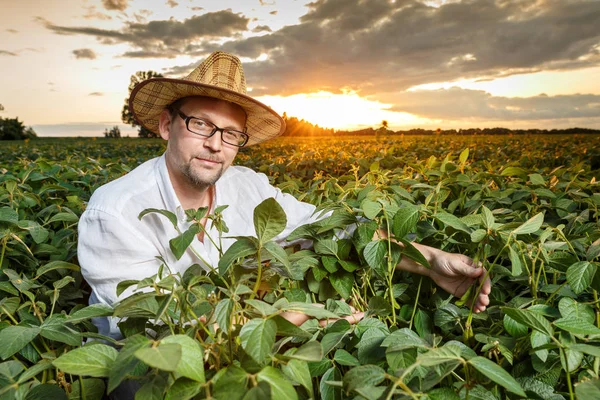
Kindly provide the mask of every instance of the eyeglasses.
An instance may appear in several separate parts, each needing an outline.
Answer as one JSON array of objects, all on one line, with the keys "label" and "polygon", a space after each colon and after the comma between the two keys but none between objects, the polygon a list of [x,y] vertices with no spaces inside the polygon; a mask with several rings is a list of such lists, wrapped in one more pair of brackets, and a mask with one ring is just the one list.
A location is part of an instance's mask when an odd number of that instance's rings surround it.
[{"label": "eyeglasses", "polygon": [[249,141],[249,136],[247,133],[236,130],[216,127],[216,125],[208,120],[201,118],[189,116],[186,115],[179,110],[175,110],[184,121],[189,132],[208,138],[212,137],[217,131],[221,131],[221,138],[223,142],[238,147],[242,147]]}]

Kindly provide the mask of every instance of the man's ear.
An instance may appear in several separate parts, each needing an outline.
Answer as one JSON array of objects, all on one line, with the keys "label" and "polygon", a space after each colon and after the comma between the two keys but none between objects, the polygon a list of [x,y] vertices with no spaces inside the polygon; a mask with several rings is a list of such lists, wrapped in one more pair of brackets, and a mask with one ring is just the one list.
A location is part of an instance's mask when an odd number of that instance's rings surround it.
[{"label": "man's ear", "polygon": [[160,115],[159,120],[159,131],[160,135],[164,140],[168,140],[170,138],[171,128],[171,117],[169,112],[167,109],[163,109]]}]

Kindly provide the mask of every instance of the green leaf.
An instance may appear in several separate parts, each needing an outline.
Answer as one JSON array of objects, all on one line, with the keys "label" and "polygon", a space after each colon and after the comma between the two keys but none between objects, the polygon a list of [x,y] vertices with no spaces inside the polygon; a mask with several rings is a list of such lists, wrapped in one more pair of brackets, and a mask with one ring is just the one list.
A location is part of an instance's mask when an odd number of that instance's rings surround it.
[{"label": "green leaf", "polygon": [[133,335],[135,336],[128,337],[124,346],[120,351],[109,373],[108,380],[108,393],[112,392],[126,377],[127,375],[132,373],[138,365],[143,364],[135,356],[136,351],[142,348],[151,347],[152,342],[144,336],[140,335]]},{"label": "green leaf", "polygon": [[231,325],[231,314],[233,310],[233,306],[234,304],[233,300],[229,298],[221,299],[217,304],[215,308],[214,317],[220,329],[225,332],[229,332]]},{"label": "green leaf", "polygon": [[71,388],[72,390],[69,396],[69,400],[102,400],[105,392],[105,385],[103,379],[83,379],[81,380],[76,380],[72,383]]},{"label": "green leaf", "polygon": [[522,337],[527,335],[528,331],[528,327],[516,321],[512,318],[505,314],[503,320],[504,329],[512,336],[516,338]]},{"label": "green leaf", "polygon": [[390,315],[392,312],[392,307],[388,301],[381,296],[374,296],[369,299],[368,305],[368,310],[370,315],[375,314],[375,315],[384,317]]},{"label": "green leaf", "polygon": [[375,386],[382,382],[385,378],[385,370],[378,366],[374,365],[363,365],[352,369],[345,374],[343,378],[343,388],[348,396],[354,390],[369,386]]},{"label": "green leaf", "polygon": [[432,367],[444,363],[452,361],[458,362],[462,360],[460,347],[450,344],[448,344],[441,347],[433,348],[426,352],[418,355],[417,360],[420,364],[426,367]]},{"label": "green leaf", "polygon": [[472,365],[475,369],[491,380],[507,389],[507,390],[523,397],[527,397],[521,386],[519,384],[510,374],[497,364],[481,356],[476,356],[467,361]]},{"label": "green leaf", "polygon": [[255,400],[272,399],[271,388],[267,382],[261,382],[246,392],[242,400]]},{"label": "green leaf", "polygon": [[581,304],[574,300],[568,297],[564,297],[560,299],[559,304],[558,305],[561,317],[570,318],[574,317],[581,318],[591,323],[595,322],[595,313],[593,309],[590,305],[585,304]]},{"label": "green leaf", "polygon": [[93,318],[97,317],[112,316],[113,312],[113,308],[109,305],[98,303],[83,308],[73,313],[67,318],[67,322],[72,323],[76,323]]},{"label": "green leaf", "polygon": [[527,170],[526,172],[523,168],[508,166],[510,167],[506,167],[501,173],[501,176],[526,176],[527,174]]},{"label": "green leaf", "polygon": [[41,328],[40,335],[47,339],[67,344],[71,346],[82,346],[82,338],[79,332],[73,330],[66,325],[66,316],[60,314],[56,314],[51,317],[46,319],[40,328]]},{"label": "green leaf", "polygon": [[185,377],[201,383],[205,383],[203,349],[198,342],[186,335],[173,335],[162,339],[161,344],[168,344],[175,343],[181,345],[182,354],[181,359],[175,371],[177,375]]},{"label": "green leaf", "polygon": [[243,325],[240,331],[241,345],[248,355],[258,363],[261,364],[270,356],[274,346],[277,328],[277,324],[272,319],[252,319]]},{"label": "green leaf", "polygon": [[24,220],[20,220],[17,224],[20,228],[26,230],[31,236],[35,243],[40,244],[44,242],[48,239],[49,235],[49,231],[43,227],[38,223],[34,221]]},{"label": "green leaf", "polygon": [[535,232],[540,229],[544,221],[544,213],[538,213],[533,217],[528,220],[510,233],[514,235],[525,234],[530,234]]},{"label": "green leaf", "polygon": [[330,282],[334,289],[339,293],[342,298],[350,298],[352,294],[352,288],[354,284],[354,275],[349,272],[341,270],[329,276]]},{"label": "green leaf", "polygon": [[381,345],[383,347],[388,347],[388,351],[396,351],[403,350],[416,347],[423,348],[427,348],[427,343],[413,331],[407,328],[402,328],[393,332],[385,338]]},{"label": "green leaf", "polygon": [[462,221],[457,217],[452,214],[448,213],[444,211],[440,211],[433,216],[440,221],[445,225],[453,228],[457,230],[462,231],[470,235],[471,231],[469,227]]},{"label": "green leaf", "polygon": [[407,234],[415,231],[417,223],[419,219],[419,211],[418,207],[412,206],[407,206],[398,210],[395,215],[393,221],[393,228],[392,230],[395,238],[399,240],[404,238]]},{"label": "green leaf", "polygon": [[18,213],[16,211],[9,207],[3,207],[1,208],[0,209],[0,222],[3,222],[11,224],[17,224],[19,219],[18,217]]},{"label": "green leaf", "polygon": [[589,287],[596,272],[597,268],[595,264],[587,261],[581,261],[573,264],[568,268],[566,274],[568,283],[575,294],[579,294],[586,290]]},{"label": "green leaf", "polygon": [[161,375],[155,375],[151,380],[146,382],[135,394],[135,400],[160,400],[164,399],[164,395],[168,384],[165,378]]},{"label": "green leaf", "polygon": [[600,357],[600,347],[586,344],[568,344],[567,347],[571,350],[591,355],[595,357]]},{"label": "green leaf", "polygon": [[235,261],[240,258],[246,257],[255,254],[257,250],[255,243],[251,240],[247,238],[240,238],[230,246],[220,259],[218,264],[219,274],[224,275]]},{"label": "green leaf", "polygon": [[343,400],[342,392],[341,388],[328,384],[328,382],[333,381],[340,381],[342,378],[339,370],[335,367],[331,367],[325,372],[320,380],[320,385],[319,387],[321,396],[321,400]]},{"label": "green leaf", "polygon": [[117,350],[110,346],[102,344],[93,344],[72,350],[53,361],[54,366],[67,373],[75,375],[98,377],[108,377],[111,368],[118,354]]},{"label": "green leaf", "polygon": [[575,388],[576,398],[579,400],[596,400],[600,398],[600,379],[591,379],[591,380],[579,383]]},{"label": "green leaf", "polygon": [[423,266],[430,269],[431,267],[427,260],[419,250],[413,245],[408,241],[403,240],[401,241],[404,246],[402,250],[402,254],[407,256],[409,258]]},{"label": "green leaf", "polygon": [[520,276],[522,272],[522,264],[519,256],[516,250],[515,249],[513,244],[512,243],[509,247],[509,257],[511,262],[512,268],[512,276],[517,277],[515,276]]},{"label": "green leaf", "polygon": [[41,384],[35,386],[28,391],[26,397],[25,395],[25,400],[67,400],[68,398],[66,392],[56,385],[54,384]]},{"label": "green leaf", "polygon": [[168,390],[164,400],[186,400],[191,399],[203,390],[203,385],[199,382],[190,379],[184,378],[178,378]]},{"label": "green leaf", "polygon": [[469,148],[465,148],[460,154],[459,157],[459,161],[461,164],[465,164],[469,156]]},{"label": "green leaf", "polygon": [[485,206],[482,206],[482,219],[485,227],[489,229],[493,229],[495,221],[495,218],[491,211]]},{"label": "green leaf", "polygon": [[368,243],[365,247],[363,253],[365,260],[370,267],[382,277],[386,277],[387,265],[388,244],[386,240],[379,240]]},{"label": "green leaf", "polygon": [[302,360],[292,359],[287,364],[282,366],[282,371],[288,378],[294,382],[298,383],[307,389],[307,393],[313,393],[313,386],[309,368],[307,362]]},{"label": "green leaf", "polygon": [[283,267],[283,271],[281,271],[281,274],[287,277],[292,277],[291,267],[288,256],[286,252],[278,243],[272,242],[268,242],[264,244],[263,249],[274,259],[280,262]]},{"label": "green leaf", "polygon": [[277,326],[277,335],[280,336],[296,337],[303,338],[312,338],[312,334],[295,325],[281,316],[276,316],[270,319],[274,320]]},{"label": "green leaf", "polygon": [[180,259],[192,242],[200,230],[197,224],[193,224],[184,232],[175,238],[174,238],[169,241],[169,245],[172,252],[178,261]]},{"label": "green leaf", "polygon": [[3,343],[0,347],[0,357],[4,360],[16,353],[35,338],[40,332],[40,327],[10,326],[0,331],[0,343]]},{"label": "green leaf", "polygon": [[20,375],[18,379],[18,383],[21,384],[36,376],[45,370],[52,368],[54,368],[51,361],[46,359],[43,359],[36,364],[30,367],[24,372]]},{"label": "green leaf", "polygon": [[309,341],[297,349],[297,351],[292,354],[287,355],[291,358],[304,361],[315,362],[321,361],[324,355],[323,348],[322,344],[317,341]]},{"label": "green leaf", "polygon": [[293,386],[283,375],[280,371],[270,366],[266,366],[257,374],[256,378],[258,382],[267,382],[271,388],[272,398],[279,400],[297,400],[298,398],[297,394]]},{"label": "green leaf", "polygon": [[566,317],[554,321],[553,324],[557,327],[563,330],[571,333],[577,335],[596,335],[600,334],[600,328],[597,327],[583,318],[573,317]]},{"label": "green leaf", "polygon": [[251,306],[255,309],[264,317],[274,314],[278,312],[278,309],[267,303],[263,301],[255,299],[247,299],[249,300],[245,300],[245,303]]},{"label": "green leaf", "polygon": [[286,214],[280,204],[273,198],[268,198],[258,205],[254,210],[254,225],[258,239],[263,244],[274,238],[285,229],[287,222]]},{"label": "green leaf", "polygon": [[547,319],[537,313],[532,311],[512,308],[502,307],[502,311],[517,322],[527,326],[549,336],[553,336],[554,333],[552,327]]},{"label": "green leaf", "polygon": [[343,349],[337,349],[334,355],[334,361],[335,361],[339,364],[345,366],[359,366],[360,364],[359,360]]},{"label": "green leaf", "polygon": [[368,199],[366,199],[361,202],[361,208],[366,218],[370,219],[374,219],[379,213],[382,209],[382,207],[381,203]]},{"label": "green leaf", "polygon": [[[543,346],[551,342],[551,338],[547,335],[546,335],[538,331],[532,331],[530,338],[531,345],[533,349]],[[535,352],[535,353],[544,363],[547,360],[549,352],[546,348]]]},{"label": "green leaf", "polygon": [[166,217],[167,217],[172,224],[175,229],[177,229],[178,224],[178,220],[176,215],[170,211],[152,208],[149,208],[144,210],[138,215],[138,219],[140,220],[146,215],[152,213],[157,213]]},{"label": "green leaf", "polygon": [[338,245],[337,241],[330,239],[322,239],[315,243],[314,248],[315,252],[322,255],[329,255],[338,258]]},{"label": "green leaf", "polygon": [[61,212],[52,216],[48,222],[48,223],[59,222],[75,223],[79,221],[79,217],[77,215],[70,212]]},{"label": "green leaf", "polygon": [[151,367],[166,371],[175,372],[182,358],[182,346],[178,343],[167,343],[163,344],[162,342],[158,347],[140,348],[133,354],[140,360]]},{"label": "green leaf", "polygon": [[54,270],[63,269],[75,271],[80,271],[80,266],[70,263],[62,261],[53,261],[47,264],[46,264],[38,269],[36,273],[37,277],[39,277],[50,271]]},{"label": "green leaf", "polygon": [[215,399],[236,400],[242,399],[247,391],[246,385],[247,387],[248,374],[242,369],[235,366],[230,366],[221,370],[215,375],[211,381],[213,384],[213,396]]}]

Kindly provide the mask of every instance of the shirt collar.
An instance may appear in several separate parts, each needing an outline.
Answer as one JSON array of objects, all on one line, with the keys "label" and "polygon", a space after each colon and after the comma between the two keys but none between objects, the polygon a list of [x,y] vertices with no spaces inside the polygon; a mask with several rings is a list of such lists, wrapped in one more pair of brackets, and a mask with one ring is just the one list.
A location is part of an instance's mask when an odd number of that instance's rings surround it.
[{"label": "shirt collar", "polygon": [[158,173],[157,176],[157,182],[161,196],[162,196],[166,209],[176,214],[179,223],[184,223],[186,219],[185,211],[182,206],[175,192],[171,181],[169,175],[166,163],[166,153],[163,153],[161,157],[159,157],[157,164]]}]

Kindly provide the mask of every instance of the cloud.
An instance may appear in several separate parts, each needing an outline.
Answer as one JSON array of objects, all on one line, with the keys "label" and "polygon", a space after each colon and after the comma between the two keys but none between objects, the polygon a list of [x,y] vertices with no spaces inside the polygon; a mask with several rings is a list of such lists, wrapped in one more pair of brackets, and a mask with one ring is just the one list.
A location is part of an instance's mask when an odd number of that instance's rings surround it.
[{"label": "cloud", "polygon": [[85,11],[86,9],[86,14],[82,16],[85,19],[92,19],[107,20],[111,20],[112,18],[111,16],[102,12],[96,10],[96,6],[91,5],[93,6],[84,7]]},{"label": "cloud", "polygon": [[195,43],[209,39],[235,37],[248,30],[249,19],[239,14],[226,10],[189,17],[181,22],[172,18],[168,20],[156,20],[145,23],[139,23],[127,22],[122,30],[112,30],[89,27],[75,27],[55,25],[39,16],[36,21],[44,24],[46,28],[58,34],[69,35],[77,34],[95,36],[102,44],[128,43],[133,48],[126,53],[125,57],[144,57],[153,52],[157,57],[168,58],[180,55],[188,44]]},{"label": "cloud", "polygon": [[4,55],[9,56],[18,56],[18,54],[16,53],[4,50],[0,50],[0,56]]},{"label": "cloud", "polygon": [[267,60],[247,64],[248,83],[259,94],[290,94],[322,90],[337,91],[348,86],[364,95],[405,89],[420,84],[472,78],[490,78],[544,70],[568,70],[600,65],[600,32],[597,28],[600,14],[600,3],[583,0],[556,1],[550,0],[533,2],[521,0],[449,2],[434,8],[416,0],[390,2],[386,0],[319,0],[308,4],[309,10],[296,25],[291,25],[266,35],[232,40],[224,44],[223,48],[241,56],[257,59],[262,52],[269,56]]},{"label": "cloud", "polygon": [[271,28],[268,26],[264,25],[260,25],[256,27],[252,30],[253,33],[266,32],[272,32]]},{"label": "cloud", "polygon": [[94,51],[90,49],[77,49],[72,51],[72,52],[75,56],[78,59],[96,59],[96,55]]},{"label": "cloud", "polygon": [[102,0],[102,3],[104,7],[108,10],[112,10],[123,11],[128,8],[128,1],[130,0]]},{"label": "cloud", "polygon": [[87,95],[89,96],[102,96],[105,94],[101,92],[92,92]]},{"label": "cloud", "polygon": [[404,112],[430,119],[484,121],[512,121],[591,118],[600,116],[600,95],[588,94],[581,94],[550,96],[543,94],[536,96],[518,98],[493,96],[487,92],[454,87],[449,89],[409,91],[390,94],[384,97],[378,97],[378,101],[395,104],[389,111]]},{"label": "cloud", "polygon": [[11,33],[15,33],[15,34],[19,32],[18,30],[14,29],[6,29],[7,32]]},{"label": "cloud", "polygon": [[203,7],[193,6],[194,7],[190,7],[189,6],[190,10],[195,11],[200,11],[205,9]]},{"label": "cloud", "polygon": [[173,0],[167,0],[166,4],[170,6],[171,8],[175,8],[179,3]]},{"label": "cloud", "polygon": [[269,14],[273,15],[277,15],[278,11],[276,10],[272,10],[274,11],[269,12]]}]

